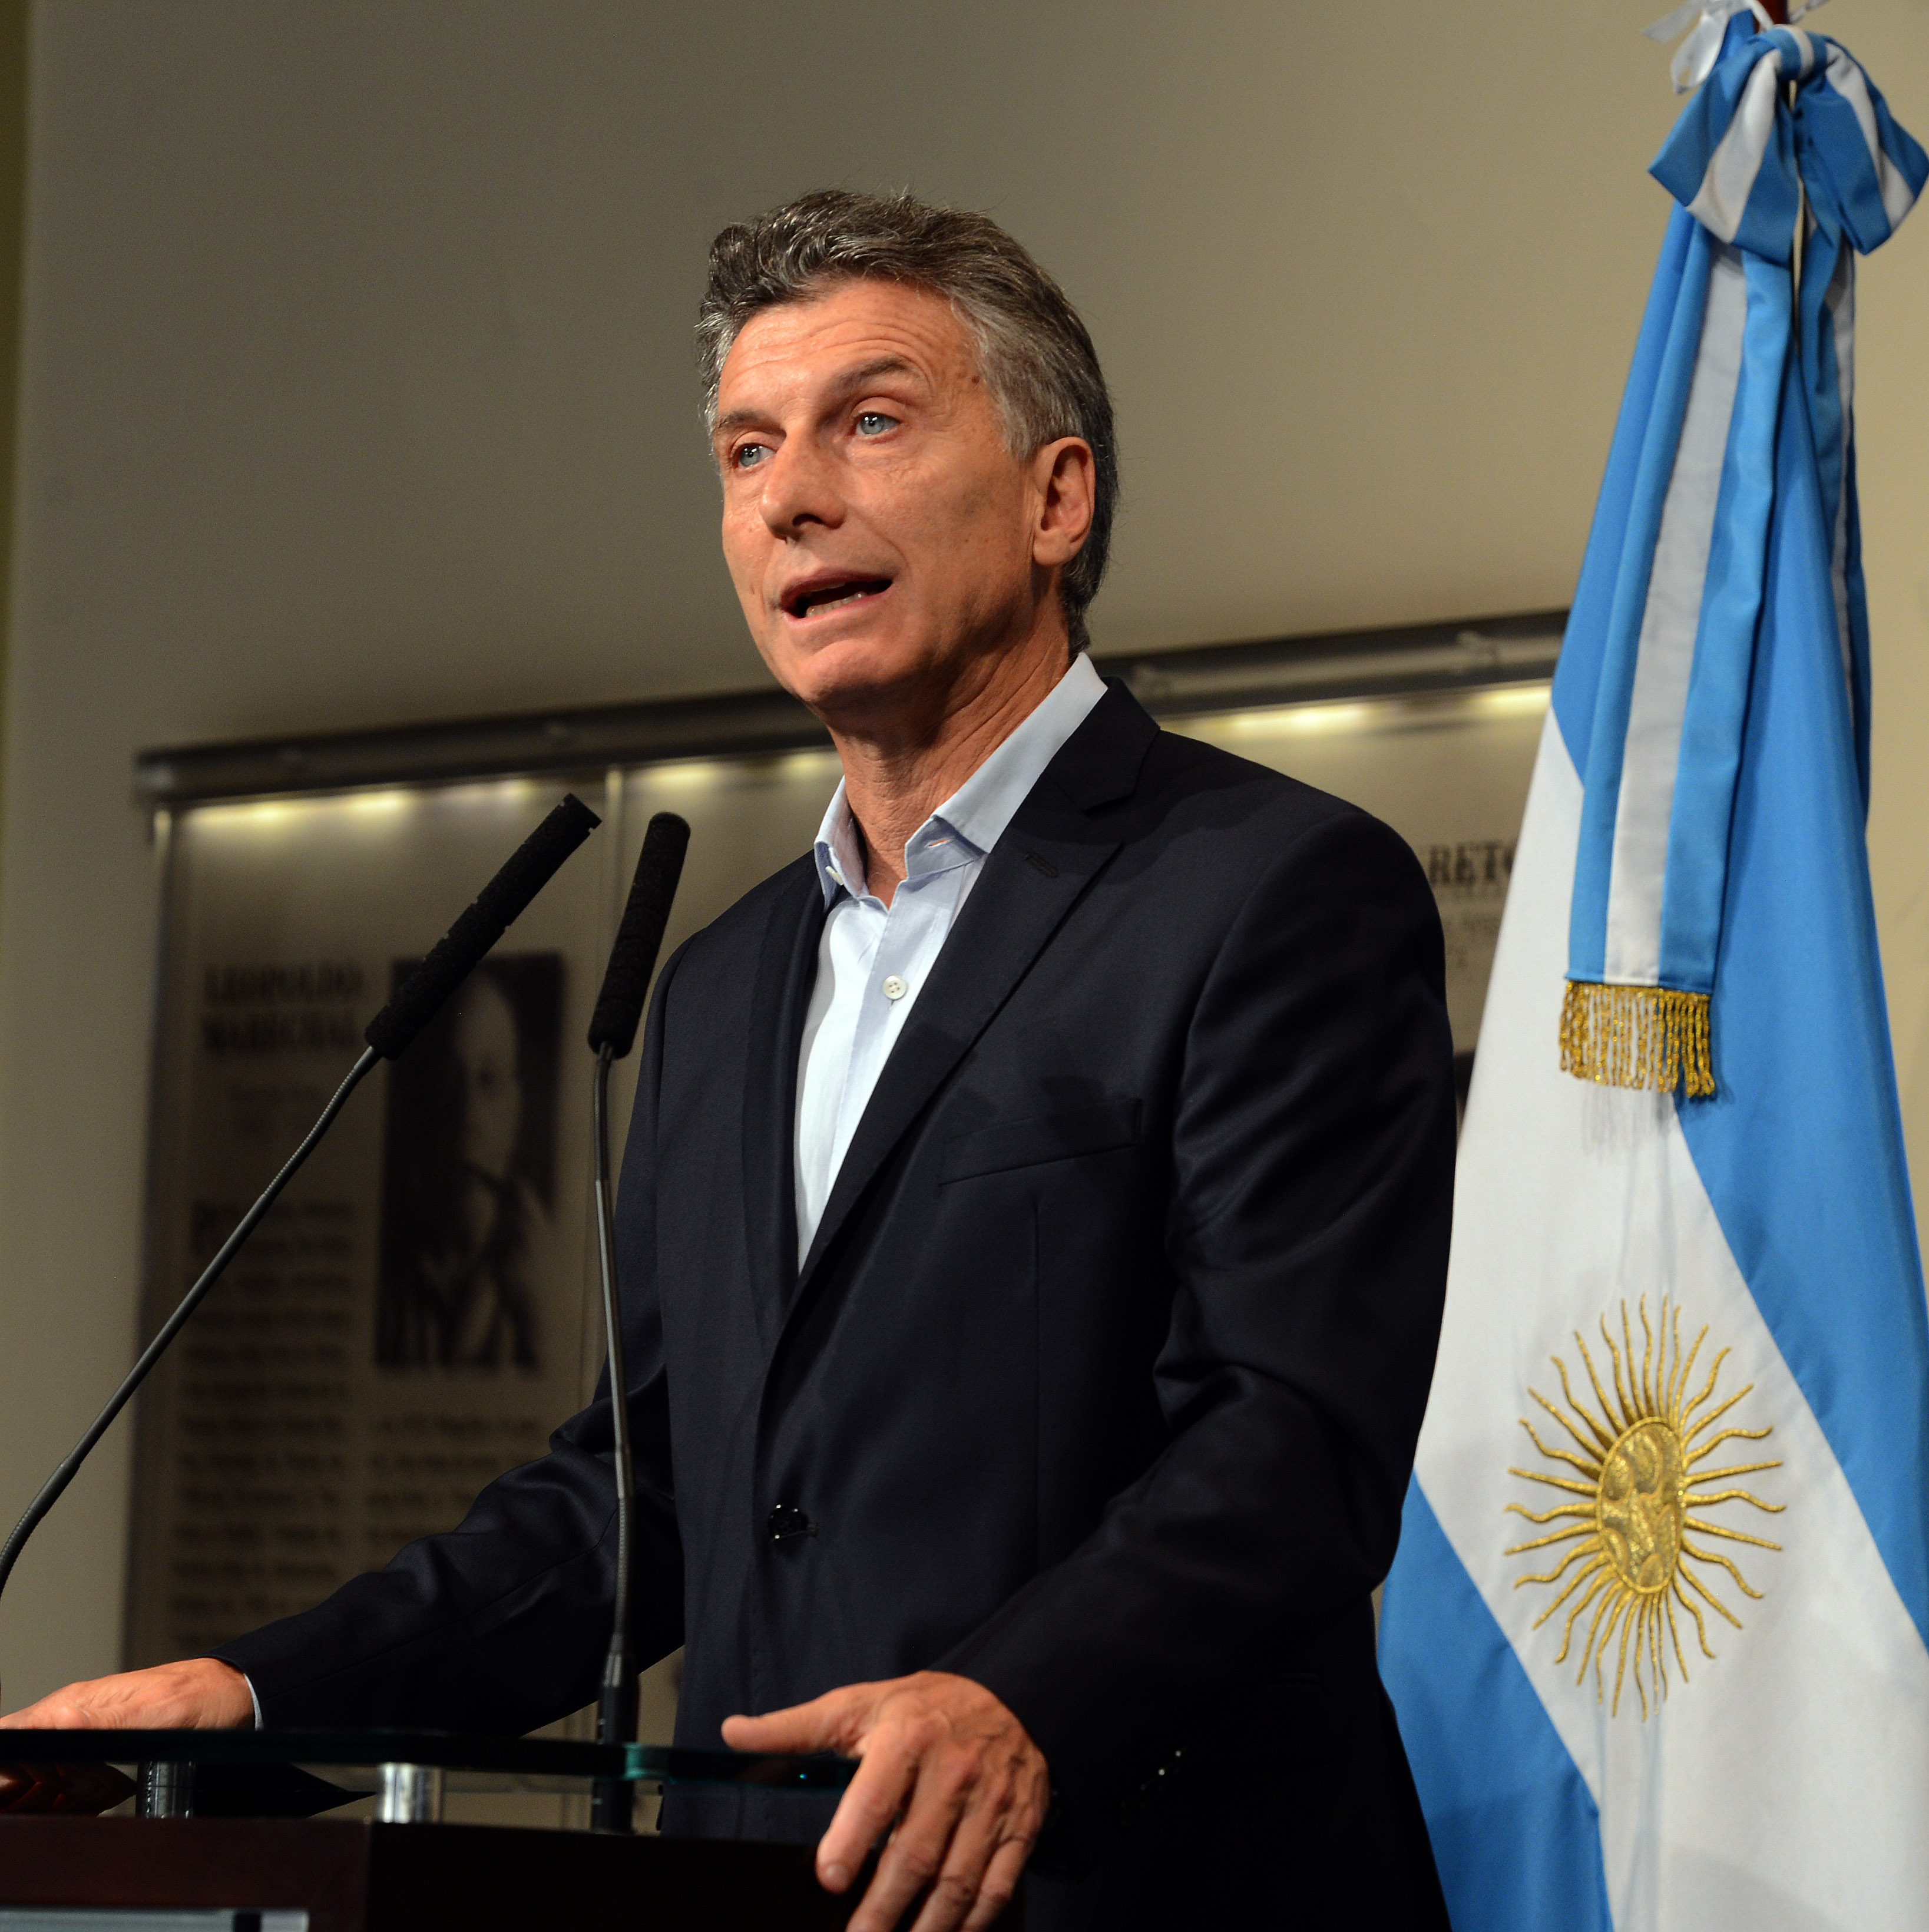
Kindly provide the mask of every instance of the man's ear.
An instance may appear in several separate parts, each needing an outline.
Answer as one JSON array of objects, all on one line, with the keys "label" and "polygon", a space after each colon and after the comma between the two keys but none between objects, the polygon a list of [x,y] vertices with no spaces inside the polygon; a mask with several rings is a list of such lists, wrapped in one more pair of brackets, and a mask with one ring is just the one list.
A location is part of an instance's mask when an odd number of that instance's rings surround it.
[{"label": "man's ear", "polygon": [[1038,498],[1033,542],[1034,564],[1047,569],[1066,566],[1078,554],[1090,530],[1095,508],[1096,460],[1090,446],[1082,438],[1066,436],[1043,445],[1032,459],[1032,479]]}]

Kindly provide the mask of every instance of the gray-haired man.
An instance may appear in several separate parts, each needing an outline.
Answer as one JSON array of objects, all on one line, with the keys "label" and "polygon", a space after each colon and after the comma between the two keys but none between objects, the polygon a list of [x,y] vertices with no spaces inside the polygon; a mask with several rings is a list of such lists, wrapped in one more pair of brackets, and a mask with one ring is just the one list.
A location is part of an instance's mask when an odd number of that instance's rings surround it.
[{"label": "gray-haired man", "polygon": [[[688,1646],[679,1738],[770,1749],[842,1748],[864,1761],[820,1842],[820,1875],[842,1890],[881,1840],[860,1932],[985,1926],[1024,1882],[1033,1927],[1444,1923],[1423,1826],[1374,1664],[1369,1593],[1390,1560],[1432,1360],[1444,1280],[1454,1110],[1438,926],[1418,867],[1385,827],[1291,781],[1162,732],[1081,654],[1118,485],[1109,404],[1088,335],[1055,285],[990,221],[896,200],[820,194],[720,236],[700,322],[728,566],[751,631],[773,674],[826,723],[844,768],[815,850],[758,888],[664,966],[654,1000],[619,1213],[634,1417],[644,1462],[641,1654]],[[549,1456],[491,1485],[461,1528],[212,1658],[70,1688],[17,1721],[244,1723],[256,1694],[268,1721],[532,1726],[592,1695],[614,1562],[607,1402],[565,1424]],[[683,1800],[670,1828],[782,1834],[795,1810]],[[1201,396],[1226,417],[1231,487],[1264,488],[1276,456],[1241,443],[1236,396]]]}]

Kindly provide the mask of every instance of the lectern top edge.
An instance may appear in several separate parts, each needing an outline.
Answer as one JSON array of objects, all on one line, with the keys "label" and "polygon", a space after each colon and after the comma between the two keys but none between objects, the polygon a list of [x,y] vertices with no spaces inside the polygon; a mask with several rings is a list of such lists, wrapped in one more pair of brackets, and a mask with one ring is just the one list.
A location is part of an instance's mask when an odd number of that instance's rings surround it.
[{"label": "lectern top edge", "polygon": [[568,1740],[492,1737],[426,1730],[19,1730],[0,1738],[0,1760],[22,1763],[140,1763],[366,1766],[404,1763],[448,1769],[572,1779],[622,1779],[634,1782],[742,1786],[818,1794],[842,1790],[855,1774],[856,1761],[828,1754],[799,1756],[636,1744],[608,1745]]}]

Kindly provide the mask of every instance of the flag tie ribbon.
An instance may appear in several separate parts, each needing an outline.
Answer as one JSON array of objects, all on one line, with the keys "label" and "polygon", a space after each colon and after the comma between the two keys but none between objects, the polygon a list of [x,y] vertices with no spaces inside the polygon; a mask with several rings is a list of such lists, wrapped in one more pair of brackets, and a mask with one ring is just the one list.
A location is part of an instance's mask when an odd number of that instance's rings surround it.
[{"label": "flag tie ribbon", "polygon": [[[1748,698],[1781,497],[1790,489],[1815,489],[1832,553],[1812,560],[1830,583],[1865,811],[1868,784],[1868,639],[1856,497],[1852,410],[1854,259],[1888,238],[1929,180],[1929,161],[1855,61],[1834,40],[1793,27],[1755,32],[1747,0],[1693,0],[1657,28],[1719,27],[1720,50],[1650,170],[1676,200],[1569,625],[1599,630],[1600,672],[1588,745],[1560,1042],[1563,1068],[1603,1084],[1711,1095],[1715,1090],[1712,1010],[1730,833]],[[1803,239],[1798,290],[1792,272],[1798,230]]]},{"label": "flag tie ribbon", "polygon": [[[1730,20],[1738,14],[1753,13],[1766,31],[1776,24],[1760,0],[1683,0],[1683,3],[1642,31],[1646,38],[1666,44],[1684,35],[1671,62],[1671,76],[1677,93],[1690,92],[1705,81],[1722,52]],[[1786,8],[1787,22],[1792,26],[1826,3],[1826,0],[1799,0]]]}]

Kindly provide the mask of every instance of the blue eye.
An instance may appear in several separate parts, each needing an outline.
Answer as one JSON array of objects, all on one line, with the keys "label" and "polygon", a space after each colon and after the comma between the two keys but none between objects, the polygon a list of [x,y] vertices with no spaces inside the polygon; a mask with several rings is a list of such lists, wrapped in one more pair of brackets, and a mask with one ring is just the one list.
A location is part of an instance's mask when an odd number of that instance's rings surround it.
[{"label": "blue eye", "polygon": [[731,465],[735,470],[742,470],[754,466],[769,453],[767,446],[754,443],[746,443],[738,447],[731,454]]},{"label": "blue eye", "polygon": [[867,437],[874,437],[881,434],[890,428],[896,426],[896,419],[880,412],[868,411],[860,414],[856,421],[859,435]]}]

